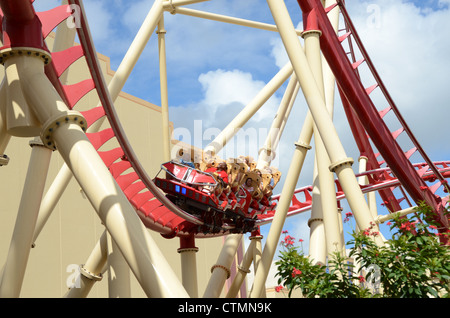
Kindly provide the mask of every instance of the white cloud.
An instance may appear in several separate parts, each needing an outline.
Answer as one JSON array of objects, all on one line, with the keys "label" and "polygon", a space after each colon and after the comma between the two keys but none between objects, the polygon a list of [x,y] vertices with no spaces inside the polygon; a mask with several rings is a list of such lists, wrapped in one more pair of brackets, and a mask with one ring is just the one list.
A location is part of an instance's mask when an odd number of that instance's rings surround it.
[{"label": "white cloud", "polygon": [[[250,103],[253,99],[265,85],[263,81],[254,80],[251,74],[238,70],[227,71],[220,69],[199,75],[198,80],[202,86],[203,99],[197,103],[185,106],[171,108],[171,117],[178,128],[175,132],[183,132],[190,131],[195,133],[188,136],[196,146],[200,145],[204,147],[214,139],[220,131],[226,127],[240,112],[246,105]],[[246,125],[235,136],[218,156],[225,158],[243,155],[250,155],[257,159],[259,149],[264,143],[273,115],[272,109],[278,107],[279,100],[276,96],[270,98],[266,103]],[[191,116],[194,114],[201,114],[201,116]],[[202,130],[202,135],[197,134]]]},{"label": "white cloud", "polygon": [[105,41],[105,40],[113,37],[115,35],[111,32],[113,27],[112,23],[113,21],[113,16],[111,12],[110,13],[108,7],[106,4],[99,1],[89,1],[85,3],[86,14],[88,19],[94,35],[94,41]]},{"label": "white cloud", "polygon": [[365,45],[390,93],[411,128],[426,149],[436,155],[435,159],[445,159],[439,156],[442,141],[437,134],[433,133],[436,127],[444,127],[445,123],[444,114],[448,114],[448,101],[450,97],[449,91],[446,87],[450,66],[446,52],[450,50],[450,41],[446,38],[444,30],[450,30],[450,12],[448,7],[437,11],[420,9],[409,2],[380,0],[373,3],[379,7],[379,22],[375,25],[368,23],[370,13],[365,11],[370,2],[364,2],[357,6],[349,6],[355,24]]},{"label": "white cloud", "polygon": [[245,73],[239,70],[225,71],[220,69],[218,70],[208,72],[199,76],[199,81],[202,85],[205,94],[204,103],[211,105],[221,105],[236,102],[245,105],[250,102],[253,97],[264,87],[264,83],[260,81],[254,81],[250,73]]}]

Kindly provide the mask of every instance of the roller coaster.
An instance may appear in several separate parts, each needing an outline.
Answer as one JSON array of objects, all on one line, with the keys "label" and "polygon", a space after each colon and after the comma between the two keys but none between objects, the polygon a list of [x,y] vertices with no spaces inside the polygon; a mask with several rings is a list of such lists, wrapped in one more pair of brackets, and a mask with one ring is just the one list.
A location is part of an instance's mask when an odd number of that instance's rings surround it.
[{"label": "roller coaster", "polygon": [[[284,223],[289,217],[311,210],[310,231],[326,221],[327,234],[310,239],[326,240],[326,250],[346,248],[338,229],[342,220],[339,214],[340,201],[347,200],[360,230],[380,221],[363,195],[377,192],[390,213],[409,211],[422,201],[434,210],[440,233],[449,233],[449,219],[444,213],[448,200],[447,179],[450,175],[450,161],[432,161],[413,134],[381,79],[357,32],[343,0],[297,0],[303,16],[304,30],[294,29],[291,17],[283,1],[267,0],[275,24],[263,23],[190,9],[185,6],[206,0],[155,0],[140,30],[111,83],[107,85],[102,73],[82,0],[69,0],[49,11],[37,13],[31,0],[1,0],[2,34],[1,62],[5,68],[5,80],[1,86],[0,149],[2,170],[8,168],[7,144],[11,137],[36,137],[33,151],[36,168],[54,151],[59,151],[65,163],[58,176],[62,179],[75,177],[108,231],[115,241],[148,297],[199,297],[194,283],[182,283],[172,271],[147,231],[156,231],[166,238],[179,237],[186,252],[183,266],[190,267],[189,258],[195,257],[194,238],[227,237],[203,297],[219,297],[230,270],[237,244],[245,233],[258,239],[260,226],[270,224],[270,229],[255,277],[250,296],[259,298],[264,292],[264,285]],[[197,167],[182,162],[176,157],[161,163],[161,173],[149,177],[133,150],[113,105],[153,31],[163,40],[164,16],[166,12],[192,16],[249,27],[279,32],[290,62],[281,69],[260,93],[201,154]],[[274,166],[265,174],[275,149],[267,144],[252,167],[235,158],[225,159],[228,183],[199,166],[207,164],[233,136],[233,132],[244,125],[274,92],[288,80],[285,103],[280,106],[280,114],[287,115],[300,87],[309,108],[287,173],[282,177]],[[19,297],[28,253],[37,229],[45,226],[28,220],[16,223],[12,246],[18,252],[9,254],[2,272],[0,287],[0,297]],[[335,83],[359,151],[362,169],[356,175],[352,168],[353,159],[348,157],[334,127],[326,93],[335,89]],[[313,134],[316,147],[316,163],[322,198],[314,198],[314,185],[295,189]],[[81,269],[82,288],[70,289],[65,297],[86,297],[100,273],[99,251],[94,252]],[[51,53],[44,39],[54,30],[61,32],[76,31],[80,43]],[[37,216],[43,195],[43,185],[36,178],[25,185],[31,189],[22,208]],[[82,57],[89,68],[89,77],[76,84],[66,86],[62,80],[63,73]],[[235,297],[250,264],[256,244],[254,239],[226,297]],[[77,104],[84,95],[96,91],[100,104],[89,109],[77,111]],[[372,86],[364,87],[358,71],[365,65],[374,80]],[[72,18],[76,7],[78,27],[71,29],[60,29],[61,22]],[[370,96],[376,90],[381,91],[386,107],[380,110]],[[397,139],[402,132],[414,147],[403,150]],[[387,114],[393,115],[399,126],[393,131],[385,120]],[[276,116],[273,126],[281,135],[284,116]],[[243,187],[246,179],[251,179],[255,193],[251,193]],[[101,147],[112,140],[118,145],[107,150]],[[322,212],[314,209],[314,200],[321,200]],[[58,200],[65,186],[60,185],[53,200]],[[418,164],[409,160],[414,153],[422,158]],[[325,251],[311,251],[316,260]],[[162,107],[167,107],[167,95],[162,94]],[[274,188],[280,179],[284,177],[282,189]],[[161,137],[169,144],[168,129]],[[441,235],[442,244],[448,244],[447,235]],[[162,78],[166,67],[163,62],[161,69]],[[303,38],[305,50],[299,40],[299,34]],[[400,203],[408,202],[407,209]],[[381,236],[376,243],[383,244]],[[193,277],[196,268],[190,268]],[[321,53],[325,59],[322,66]]]}]

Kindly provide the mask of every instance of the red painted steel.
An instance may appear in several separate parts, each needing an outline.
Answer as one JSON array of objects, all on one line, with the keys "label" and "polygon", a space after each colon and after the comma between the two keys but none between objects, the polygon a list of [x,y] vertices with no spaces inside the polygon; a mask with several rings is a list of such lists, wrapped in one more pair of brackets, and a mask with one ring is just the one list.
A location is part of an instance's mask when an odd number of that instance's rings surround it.
[{"label": "red painted steel", "polygon": [[14,47],[28,47],[47,51],[42,34],[42,25],[34,10],[32,3],[28,0],[2,0],[0,3],[3,14],[2,28],[3,38],[3,45],[2,49]]},{"label": "red painted steel", "polygon": [[334,74],[336,78],[336,82],[355,111],[355,113],[373,142],[408,193],[416,203],[424,201],[438,213],[437,219],[444,227],[448,228],[448,217],[443,215],[444,207],[443,209],[441,198],[434,195],[428,188],[424,181],[420,178],[410,162],[405,157],[403,151],[392,136],[388,128],[380,116],[359,79],[345,53],[321,3],[319,0],[297,0],[304,14],[308,15],[315,14],[322,34],[320,40],[322,52]]}]

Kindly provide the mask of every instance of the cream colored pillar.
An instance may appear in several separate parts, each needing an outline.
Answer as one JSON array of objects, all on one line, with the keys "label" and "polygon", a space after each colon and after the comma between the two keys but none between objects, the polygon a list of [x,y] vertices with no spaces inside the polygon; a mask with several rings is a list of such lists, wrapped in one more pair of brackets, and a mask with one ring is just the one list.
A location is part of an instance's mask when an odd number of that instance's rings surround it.
[{"label": "cream colored pillar", "polygon": [[[330,160],[328,156],[321,137],[316,127],[314,127],[314,136],[316,152],[316,168],[317,175],[314,180],[319,190],[320,194],[313,197],[313,211],[315,203],[314,199],[318,199],[321,201],[320,205],[321,206],[325,232],[325,238],[327,255],[330,256],[336,252],[342,253],[344,249],[344,243],[342,242],[339,230],[339,221],[337,212],[338,208],[337,205],[335,184],[333,175],[328,168],[330,165]],[[305,54],[317,84],[320,94],[325,102],[325,94],[323,80],[323,73],[320,50],[320,40],[321,32],[317,30],[309,30],[304,32],[303,36],[305,40]],[[328,109],[331,119],[332,117],[333,109]],[[324,258],[319,261],[325,263]],[[314,218],[315,213],[312,212]]]},{"label": "cream colored pillar", "polygon": [[229,234],[226,238],[220,254],[216,263],[211,269],[212,274],[205,291],[203,297],[206,298],[218,298],[221,293],[226,280],[229,278],[231,273],[230,268],[232,264],[237,250],[239,246],[240,242],[242,238],[242,234]]},{"label": "cream colored pillar", "polygon": [[218,135],[204,150],[205,153],[217,154],[226,144],[262,106],[292,74],[292,67],[290,63],[287,63],[272,79],[255,97],[249,104],[244,107],[241,111]]},{"label": "cream colored pillar", "polygon": [[163,153],[163,157],[165,162],[170,161],[171,156],[170,151],[170,142],[171,140],[169,128],[169,114],[168,93],[167,80],[166,57],[166,52],[165,37],[166,31],[164,25],[164,15],[162,14],[158,24],[158,28],[157,32],[158,36],[159,58],[160,80],[161,107],[162,117],[162,127]]},{"label": "cream colored pillar", "polygon": [[376,220],[376,223],[383,223],[394,218],[396,218],[404,216],[408,214],[417,212],[420,209],[416,206],[414,206],[402,210],[387,214],[388,215],[381,215],[377,216]]},{"label": "cream colored pillar", "polygon": [[203,2],[210,1],[208,0],[166,0],[162,3],[164,4],[164,8],[170,10],[176,7],[181,6]]},{"label": "cream colored pillar", "polygon": [[[249,239],[256,242],[255,243],[253,250],[253,262],[254,272],[256,273],[261,262],[262,254],[263,251],[262,246],[262,241],[263,237],[260,233],[256,233],[258,234],[252,235]],[[261,294],[261,297],[264,298],[266,297],[266,289],[264,288]]]},{"label": "cream colored pillar", "polygon": [[141,27],[135,37],[121,63],[116,71],[114,76],[108,86],[112,101],[115,100],[122,89],[131,72],[144,49],[163,14],[163,0],[155,0]]},{"label": "cream colored pillar", "polygon": [[85,264],[80,266],[80,272],[73,285],[72,285],[64,296],[66,298],[83,298],[87,297],[94,284],[102,279],[102,271],[105,266],[107,262],[108,255],[107,240],[107,233],[108,232],[104,231],[96,245],[92,251]]},{"label": "cream colored pillar", "polygon": [[[160,17],[162,17],[162,1],[155,1],[145,20],[128,51],[121,62],[119,67],[108,86],[112,101],[116,100],[120,92],[150,37],[152,32],[156,26]],[[36,239],[49,217],[71,179],[72,173],[65,163],[63,165],[54,182],[49,189],[44,197],[37,225],[37,229],[34,240]],[[59,51],[73,45],[73,41],[75,29],[67,28],[66,24],[62,23],[57,30],[53,51]],[[99,131],[104,121],[104,117],[98,120],[89,127],[87,131],[91,133]],[[67,73],[62,76],[63,81]]]},{"label": "cream colored pillar", "polygon": [[[51,214],[58,201],[71,179],[72,175],[65,162],[43,198],[40,209],[36,225],[33,241],[33,248],[35,245],[36,240]],[[74,44],[76,33],[76,28],[70,28],[67,23],[62,22],[58,26],[55,33],[55,39],[53,43],[52,52],[60,52],[73,46]],[[67,79],[69,72],[67,69],[59,78],[62,84],[67,84]],[[69,2],[66,0],[62,0],[63,5]]]},{"label": "cream colored pillar", "polygon": [[[311,217],[308,223],[310,230],[310,256],[314,259],[319,260],[325,265],[326,253],[326,247],[324,239],[325,235],[325,230],[323,220],[322,207],[317,208],[318,202],[314,198],[318,194],[314,192],[319,189],[314,188],[313,190],[313,207],[311,211]],[[327,108],[330,114],[333,114],[334,104],[335,82],[334,76],[325,58],[322,55],[322,65],[324,98]],[[336,7],[329,12],[328,13],[328,17],[331,23],[337,32],[339,21],[339,8]],[[342,221],[340,212],[338,208],[339,236],[344,243],[342,232]],[[326,0],[324,4],[326,8],[337,2],[334,0]],[[323,143],[321,143],[322,148],[323,150]],[[335,196],[334,190],[332,195]],[[330,209],[331,213],[334,209]],[[305,35],[310,38],[311,36]],[[319,88],[323,88],[320,85]]]},{"label": "cream colored pillar", "polygon": [[38,237],[45,225],[54,209],[60,198],[70,181],[72,177],[72,173],[66,164],[64,163],[57,175],[49,187],[45,195],[42,200],[36,224],[35,230],[33,236],[33,247],[35,247]]},{"label": "cream colored pillar", "polygon": [[238,267],[238,271],[227,293],[226,298],[234,298],[237,296],[240,289],[245,279],[247,274],[250,273],[250,269],[249,269],[253,259],[253,255],[255,246],[255,241],[251,240],[250,244],[242,260],[240,265]]},{"label": "cream colored pillar", "polygon": [[84,122],[80,114],[69,111],[45,75],[43,61],[36,57],[22,56],[14,56],[7,59],[5,63],[6,69],[17,73],[14,80],[22,82],[23,93],[39,120],[43,125],[42,138],[48,146],[55,145],[86,194],[91,203],[117,244],[139,282],[148,296],[159,297],[187,297],[187,294],[169,265],[123,193],[111,175],[98,154],[91,144],[82,129]]},{"label": "cream colored pillar", "polygon": [[7,133],[6,112],[7,101],[6,100],[6,88],[7,84],[5,80],[0,83],[0,166],[7,165],[9,161],[5,153],[6,148],[11,138],[11,134]]},{"label": "cream colored pillar", "polygon": [[[376,192],[372,191],[366,194],[367,201],[373,218],[376,219],[378,215],[377,209],[376,198]],[[367,166],[368,158],[362,155],[359,159],[359,173],[363,173],[367,170]],[[368,183],[368,177],[366,176],[360,176],[358,181],[360,185],[367,185]]]},{"label": "cream colored pillar", "polygon": [[131,298],[131,293],[130,274],[129,267],[120,250],[115,242],[109,234],[107,236],[107,240],[108,256],[107,260],[108,270],[108,292],[109,298]]},{"label": "cream colored pillar", "polygon": [[[315,207],[317,209],[311,210],[311,217],[308,221],[308,225],[310,229],[309,254],[309,256],[313,263],[319,263],[326,264],[327,249],[325,239],[325,231],[323,221],[322,211],[321,207]],[[320,199],[314,204],[320,204]],[[313,199],[314,201],[314,194]]]},{"label": "cream colored pillar", "polygon": [[[336,173],[349,204],[355,216],[355,220],[362,229],[369,228],[373,222],[373,220],[362,192],[359,186],[352,168],[353,160],[346,155],[338,136],[335,128],[315,81],[311,81],[313,75],[310,69],[285,4],[279,1],[271,0],[267,0],[276,24],[278,27],[282,40],[299,81],[305,96],[308,105],[326,149],[331,163],[330,170]],[[382,241],[380,237],[374,237],[376,243],[381,245]]]},{"label": "cream colored pillar", "polygon": [[[323,168],[327,169],[329,165],[329,160],[327,156],[320,136],[315,125],[314,125],[315,157],[313,175],[313,184],[311,214],[311,220],[314,220],[313,225],[310,229],[309,257],[315,262],[325,264],[328,249],[327,240],[327,232],[324,223],[324,212],[331,198],[327,186],[328,178],[324,177],[325,173]],[[321,32],[317,30],[309,30],[302,33],[305,43],[305,53],[309,64],[314,74],[317,85],[322,96],[324,96],[324,90],[322,72],[322,67],[320,59],[320,48],[319,39]],[[322,186],[320,181],[325,182]]]},{"label": "cream colored pillar", "polygon": [[[138,33],[132,43],[108,86],[112,100],[115,101],[129,76],[133,68],[151,36],[151,35],[163,13],[163,0],[157,0],[153,5]],[[65,163],[60,170],[54,182],[49,189],[43,201],[43,205],[40,212],[34,239],[35,241],[69,182],[72,176],[72,173]],[[63,23],[58,27],[53,50],[58,51],[67,48],[67,45],[73,45],[74,29],[69,28]],[[104,118],[102,118],[89,127],[88,132],[96,132],[101,128]]]},{"label": "cream colored pillar", "polygon": [[276,251],[287,214],[302,167],[306,156],[306,152],[312,147],[308,146],[312,136],[312,122],[308,113],[298,141],[295,145],[296,146],[286,178],[276,210],[274,218],[271,225],[262,255],[261,260],[255,273],[255,277],[252,289],[249,296],[255,298],[263,297],[265,290],[265,285],[274,255]]},{"label": "cream colored pillar", "polygon": [[[43,146],[41,142],[37,141],[33,141],[29,143],[33,147],[24,187],[9,250],[5,265],[3,271],[0,288],[0,298],[6,298],[19,297],[28,261],[30,251],[32,244],[34,230],[43,194],[52,152],[51,150]],[[11,75],[8,80],[12,80]]]},{"label": "cream colored pillar", "polygon": [[284,121],[287,116],[290,110],[289,106],[292,105],[292,101],[295,97],[296,88],[298,81],[295,75],[292,75],[287,87],[284,95],[282,99],[278,110],[273,121],[263,147],[260,151],[256,167],[258,169],[262,169],[266,166],[269,166],[272,160],[276,155],[276,147],[281,136],[281,129]]},{"label": "cream colored pillar", "polygon": [[198,247],[195,247],[195,240],[193,235],[190,237],[180,237],[180,247],[177,251],[180,255],[181,261],[182,277],[182,281],[183,285],[191,298],[198,298],[198,286],[197,269],[196,254],[199,250]]},{"label": "cream colored pillar", "polygon": [[[284,117],[283,117],[279,132],[279,137],[275,138],[274,149],[277,149],[281,136],[283,133],[292,109],[294,105],[297,96],[300,89],[300,86],[297,79],[295,89],[294,87],[293,97],[290,102],[287,110]],[[293,76],[295,75],[294,73]]]}]

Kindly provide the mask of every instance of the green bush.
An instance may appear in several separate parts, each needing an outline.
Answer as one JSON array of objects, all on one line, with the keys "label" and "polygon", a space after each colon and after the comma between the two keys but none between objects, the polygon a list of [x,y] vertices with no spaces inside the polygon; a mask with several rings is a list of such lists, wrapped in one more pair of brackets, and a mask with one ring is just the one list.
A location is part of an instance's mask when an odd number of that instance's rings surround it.
[{"label": "green bush", "polygon": [[[304,297],[333,298],[354,298],[371,297],[402,298],[449,297],[450,287],[450,273],[449,248],[439,242],[439,236],[446,234],[436,233],[437,227],[434,223],[433,212],[424,205],[420,205],[418,210],[413,217],[394,218],[389,224],[393,233],[392,238],[379,248],[374,242],[372,237],[380,234],[370,228],[363,231],[353,232],[352,239],[347,243],[350,247],[349,256],[353,261],[338,253],[334,253],[326,266],[322,264],[314,264],[303,252],[302,248],[294,245],[294,238],[284,231],[285,238],[281,243],[283,247],[280,253],[279,259],[276,263],[279,289],[283,286],[288,289],[290,297],[293,290],[300,289]],[[357,269],[353,262],[359,265]]]}]

